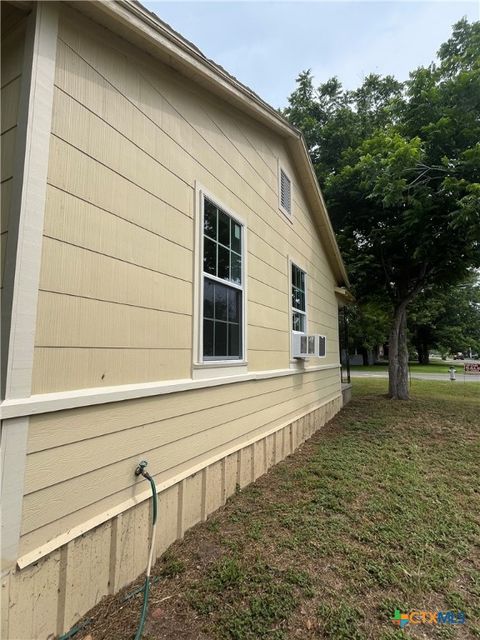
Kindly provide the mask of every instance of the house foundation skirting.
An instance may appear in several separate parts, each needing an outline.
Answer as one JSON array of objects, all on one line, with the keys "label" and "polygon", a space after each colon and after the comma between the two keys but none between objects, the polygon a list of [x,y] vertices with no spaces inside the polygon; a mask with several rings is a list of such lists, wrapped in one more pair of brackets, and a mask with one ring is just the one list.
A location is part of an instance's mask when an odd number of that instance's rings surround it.
[{"label": "house foundation skirting", "polygon": [[342,384],[342,390],[343,406],[344,406],[350,402],[352,398],[352,385],[353,384],[350,383],[346,384]]},{"label": "house foundation skirting", "polygon": [[[46,639],[65,632],[105,595],[113,594],[138,577],[145,570],[150,536],[151,500],[145,500],[63,545],[29,566],[13,570],[2,577],[2,596],[1,637],[11,640]],[[189,528],[202,521],[224,504],[238,487],[243,488],[265,473],[271,467],[285,458],[334,416],[342,406],[341,394],[294,421],[197,471],[160,492],[158,496],[159,513],[155,549],[156,558],[160,557],[176,539],[180,539]]]}]

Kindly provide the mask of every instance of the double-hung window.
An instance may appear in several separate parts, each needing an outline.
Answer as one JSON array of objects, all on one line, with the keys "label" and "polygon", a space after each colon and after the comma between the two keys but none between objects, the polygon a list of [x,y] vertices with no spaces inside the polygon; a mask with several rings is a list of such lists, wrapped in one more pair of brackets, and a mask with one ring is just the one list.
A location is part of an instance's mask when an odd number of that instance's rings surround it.
[{"label": "double-hung window", "polygon": [[243,360],[243,335],[244,275],[243,263],[244,259],[244,229],[240,223],[204,196],[203,204],[203,361]]},{"label": "double-hung window", "polygon": [[306,273],[299,268],[293,263],[291,263],[291,284],[292,328],[293,332],[306,333],[307,331],[306,300]]}]

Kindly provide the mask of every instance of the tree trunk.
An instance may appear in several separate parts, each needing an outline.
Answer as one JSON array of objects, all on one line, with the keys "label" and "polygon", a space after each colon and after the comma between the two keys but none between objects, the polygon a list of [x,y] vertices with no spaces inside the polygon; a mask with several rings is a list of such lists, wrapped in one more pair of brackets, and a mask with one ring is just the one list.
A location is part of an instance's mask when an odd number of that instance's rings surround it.
[{"label": "tree trunk", "polygon": [[429,346],[428,341],[426,337],[426,333],[422,328],[418,328],[416,333],[415,346],[417,351],[418,357],[418,363],[422,365],[429,365]]},{"label": "tree trunk", "polygon": [[429,346],[427,343],[423,342],[421,346],[421,353],[419,350],[419,363],[423,365],[429,365]]},{"label": "tree trunk", "polygon": [[401,303],[395,309],[389,343],[389,395],[392,399],[409,400],[408,375],[408,357],[407,334],[406,309],[406,303]]},{"label": "tree trunk", "polygon": [[368,353],[367,349],[362,347],[361,349],[361,353],[363,361],[363,365],[366,366],[370,365],[369,364]]}]

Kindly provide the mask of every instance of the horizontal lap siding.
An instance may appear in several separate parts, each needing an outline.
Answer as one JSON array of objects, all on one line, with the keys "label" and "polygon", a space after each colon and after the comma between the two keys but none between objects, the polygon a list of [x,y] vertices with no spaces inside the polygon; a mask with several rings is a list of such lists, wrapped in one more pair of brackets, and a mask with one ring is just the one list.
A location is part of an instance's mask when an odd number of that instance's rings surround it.
[{"label": "horizontal lap siding", "polygon": [[[294,225],[278,211],[277,158],[297,179],[281,141],[256,123],[181,79],[163,64],[151,62],[139,52],[66,9],[60,25],[41,285],[42,292],[55,294],[41,309],[34,375],[36,392],[127,382],[170,378],[190,376],[188,361],[180,351],[170,371],[149,355],[135,356],[135,361],[149,360],[148,371],[113,371],[113,364],[129,363],[132,357],[93,352],[102,348],[158,348],[157,342],[131,336],[128,329],[112,329],[112,334],[120,333],[115,343],[98,344],[117,315],[132,316],[126,305],[142,307],[145,331],[151,321],[152,337],[158,325],[151,309],[192,316],[194,186],[196,179],[248,223],[248,357],[250,370],[283,368],[289,365],[289,324],[288,257],[297,258],[308,271],[310,329],[329,336],[327,363],[338,361],[335,330],[337,308],[332,274],[302,193],[294,188]],[[97,332],[77,326],[83,316],[87,321],[92,305],[87,300],[98,300],[99,326]],[[73,344],[68,337],[74,324],[83,332],[82,343]],[[191,348],[191,319],[187,347],[176,345],[174,336],[166,335],[172,349]],[[71,353],[71,357],[56,350],[90,349],[90,354]],[[55,330],[49,318],[53,313],[61,315]],[[119,307],[118,312],[104,310],[109,302]],[[51,371],[61,363],[63,367],[60,376]],[[66,298],[74,296],[84,301],[75,304]],[[104,378],[98,375],[102,367],[108,370]]]},{"label": "horizontal lap siding", "polygon": [[337,370],[325,370],[261,381],[253,381],[147,399],[121,402],[99,407],[91,407],[32,417],[30,427],[22,531],[22,553],[28,552],[43,542],[128,499],[144,488],[136,481],[133,471],[139,458],[146,457],[158,483],[165,481],[213,456],[291,420],[329,399],[338,397],[340,390]]},{"label": "horizontal lap siding", "polygon": [[17,128],[16,126],[2,133],[1,140],[1,183],[5,182],[13,177],[13,170],[16,136],[17,132]]},{"label": "horizontal lap siding", "polygon": [[85,388],[127,384],[133,381],[139,383],[171,378],[184,379],[191,366],[191,350],[180,351],[172,349],[120,349],[105,348],[99,349],[70,347],[48,348],[36,347],[34,362],[35,366],[32,384],[38,393],[47,392],[53,388],[58,389],[69,388],[73,384],[79,388]]},{"label": "horizontal lap siding", "polygon": [[0,264],[0,288],[3,288],[3,279],[4,273],[5,255],[7,243],[8,233],[6,229],[0,236],[0,249],[1,253]]},{"label": "horizontal lap siding", "polygon": [[[140,575],[147,561],[149,529],[151,521],[151,504],[146,490],[142,502],[116,515],[110,511],[104,514],[106,521],[89,522],[83,525],[83,534],[71,539],[71,532],[51,544],[63,545],[42,558],[45,548],[36,550],[31,555],[41,559],[5,577],[3,581],[2,637],[21,638],[45,638],[60,635],[75,625],[80,618],[105,595],[115,593]],[[318,407],[305,406],[306,413],[302,417],[287,415],[287,422],[282,423],[274,432],[260,433],[255,442],[241,443],[237,450],[223,451],[223,459],[204,461],[204,468],[189,469],[181,477],[177,476],[169,488],[161,488],[158,498],[158,525],[155,539],[154,558],[159,558],[174,540],[182,537],[188,528],[205,519],[234,493],[237,483],[243,488],[299,446],[335,414],[340,408],[341,398],[337,396]],[[101,507],[107,501],[112,502],[112,496],[90,506]],[[27,549],[30,536],[25,536],[23,540]],[[88,507],[82,510],[83,516],[89,512]],[[78,518],[78,512],[68,518]],[[47,532],[49,525],[41,530]]]},{"label": "horizontal lap siding", "polygon": [[23,28],[18,34],[18,26],[16,36],[9,38],[4,44],[2,40],[1,71],[2,80],[1,95],[1,174],[0,178],[1,200],[0,247],[0,287],[3,287],[4,265],[7,239],[8,235],[8,223],[14,168],[14,159],[17,136],[17,127],[21,80],[23,53]]},{"label": "horizontal lap siding", "polygon": [[[38,309],[40,321],[37,325],[37,344],[44,348],[55,347],[83,348],[168,349],[189,349],[191,341],[190,331],[191,323],[188,316],[159,310],[125,305],[80,297],[40,291]],[[55,316],[49,318],[48,309],[56,308]]]},{"label": "horizontal lap siding", "polygon": [[[192,298],[193,188],[131,142],[117,134],[81,104],[59,89],[58,78],[55,93],[38,314],[33,382],[35,393],[76,388],[189,377],[191,364]],[[80,87],[88,86],[73,66],[65,64],[59,42],[57,76],[70,72]],[[137,120],[135,124],[137,136],[148,134]]]},{"label": "horizontal lap siding", "polygon": [[[48,195],[53,201],[47,203],[46,213],[49,215],[44,224],[52,226],[50,233],[60,229],[65,233],[74,230],[78,233],[83,229],[88,229],[88,225],[82,227],[82,221],[88,222],[87,218],[97,217],[96,225],[100,225],[99,241],[108,241],[108,234],[104,231],[105,226],[117,223],[122,230],[128,228],[128,233],[134,233],[137,229],[159,235],[166,240],[191,250],[193,233],[192,220],[192,212],[177,212],[172,205],[148,192],[59,139],[52,136],[50,154],[53,170],[49,176]],[[81,219],[76,221],[76,216],[81,214]]]},{"label": "horizontal lap siding", "polygon": [[[43,246],[45,267],[40,287],[42,291],[68,294],[91,299],[181,315],[192,315],[192,282],[171,275],[173,263],[165,264],[165,272],[160,271],[112,256],[94,252],[79,246],[69,245],[64,242],[46,237]],[[120,288],[115,285],[120,282],[124,285]],[[157,261],[160,254],[154,254]],[[103,274],[100,279],[97,274]],[[53,267],[59,265],[60,269]],[[178,274],[180,269],[175,269]]]},{"label": "horizontal lap siding", "polygon": [[[250,371],[286,368],[290,361],[288,256],[308,271],[309,330],[328,335],[328,359],[306,364],[337,363],[338,353],[334,280],[303,195],[295,188],[293,226],[278,210],[277,162],[279,157],[299,186],[283,144],[257,124],[218,103],[159,63],[151,64],[147,58],[79,17],[70,22],[66,8],[60,27],[35,354],[34,392],[191,377],[192,354],[194,189],[196,180],[248,222],[248,358]],[[299,415],[340,393],[337,369],[333,369],[113,404],[37,416],[31,420],[22,538],[23,553],[133,496],[137,485],[131,471],[139,457],[146,455],[161,482],[223,451]]]}]

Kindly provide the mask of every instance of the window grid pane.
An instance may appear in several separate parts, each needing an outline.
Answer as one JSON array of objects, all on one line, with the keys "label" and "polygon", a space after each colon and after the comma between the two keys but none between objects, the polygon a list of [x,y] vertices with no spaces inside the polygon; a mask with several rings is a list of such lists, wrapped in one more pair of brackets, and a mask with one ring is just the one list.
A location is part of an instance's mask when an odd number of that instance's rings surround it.
[{"label": "window grid pane", "polygon": [[242,238],[241,225],[237,223],[229,216],[206,198],[204,204],[204,272],[239,285],[242,283]]},{"label": "window grid pane", "polygon": [[229,264],[230,252],[220,244],[217,247],[217,271],[216,276],[224,280],[230,280],[230,268]]},{"label": "window grid pane", "polygon": [[213,356],[214,332],[214,323],[212,320],[204,319],[203,326],[203,348],[204,356]]},{"label": "window grid pane", "polygon": [[295,331],[305,333],[306,331],[306,315],[302,314],[295,311],[292,314],[292,330]]},{"label": "window grid pane", "polygon": [[205,273],[208,273],[212,275],[216,275],[216,265],[217,261],[216,248],[217,247],[216,243],[209,239],[205,237],[204,244],[204,264],[203,268]]},{"label": "window grid pane", "polygon": [[[204,320],[203,324],[204,332],[204,344],[203,351],[204,357],[214,359],[226,359],[230,358],[240,359],[242,355],[242,333],[241,328],[242,324],[241,317],[242,293],[241,291],[220,283],[211,281],[208,277],[204,277]],[[207,313],[212,315],[207,317]]]},{"label": "window grid pane", "polygon": [[292,330],[295,331],[305,333],[306,331],[306,312],[305,273],[295,265],[292,262],[292,270],[291,274],[292,284],[291,302],[292,306]]},{"label": "window grid pane", "polygon": [[205,200],[204,211],[204,235],[216,241],[217,235],[217,208],[211,203],[207,200]]},{"label": "window grid pane", "polygon": [[[204,275],[203,328],[203,357],[210,360],[223,359],[241,359],[243,355],[242,334],[242,316],[243,290],[229,286],[229,282],[238,286],[242,284],[242,226],[207,199],[204,199]],[[214,276],[224,281],[224,284],[211,279],[207,275]]]},{"label": "window grid pane", "polygon": [[228,248],[230,247],[230,220],[228,216],[219,210],[218,213],[218,242]]},{"label": "window grid pane", "polygon": [[241,241],[241,226],[237,223],[231,220],[231,246],[232,250],[241,255],[242,250]]}]

